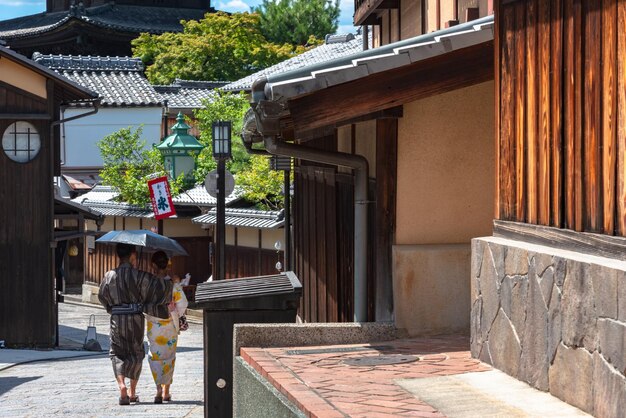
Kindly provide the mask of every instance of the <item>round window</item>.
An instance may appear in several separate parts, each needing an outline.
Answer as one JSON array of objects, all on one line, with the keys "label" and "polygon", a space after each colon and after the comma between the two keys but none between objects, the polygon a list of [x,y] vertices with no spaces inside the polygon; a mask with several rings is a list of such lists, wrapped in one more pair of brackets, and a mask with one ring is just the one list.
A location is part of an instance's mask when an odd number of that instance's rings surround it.
[{"label": "round window", "polygon": [[5,131],[2,138],[2,145],[4,152],[10,159],[19,163],[25,163],[34,159],[40,150],[41,145],[40,136],[36,128],[30,123],[23,121],[19,121],[10,125]]}]

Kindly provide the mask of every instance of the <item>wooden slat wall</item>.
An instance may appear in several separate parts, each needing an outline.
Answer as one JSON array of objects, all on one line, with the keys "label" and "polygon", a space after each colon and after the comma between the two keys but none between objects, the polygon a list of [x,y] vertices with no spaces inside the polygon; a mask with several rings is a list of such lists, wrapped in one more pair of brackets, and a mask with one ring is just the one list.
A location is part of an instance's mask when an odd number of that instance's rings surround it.
[{"label": "wooden slat wall", "polygon": [[615,0],[532,0],[504,1],[497,2],[496,76],[497,100],[498,172],[497,215],[500,219],[600,233],[626,235],[626,92],[626,2]]},{"label": "wooden slat wall", "polygon": [[[274,250],[245,247],[226,246],[225,262],[226,266],[226,270],[225,275],[226,279],[256,276],[259,275],[277,274],[276,265],[277,260],[283,262],[284,258],[282,250],[278,252]],[[261,256],[259,265],[259,250]]]},{"label": "wooden slat wall", "polygon": [[[353,175],[336,173],[336,169],[311,165],[301,165],[296,170],[295,176],[294,223],[294,246],[295,270],[303,285],[303,297],[300,308],[300,314],[306,322],[349,322],[353,320],[353,240],[354,222]],[[373,261],[375,246],[369,248],[371,255],[368,265],[368,278],[370,314],[373,318],[374,300],[374,282],[376,265]],[[370,234],[371,243],[375,242],[375,230],[371,229]],[[372,205],[370,217],[373,223],[375,209]]]}]

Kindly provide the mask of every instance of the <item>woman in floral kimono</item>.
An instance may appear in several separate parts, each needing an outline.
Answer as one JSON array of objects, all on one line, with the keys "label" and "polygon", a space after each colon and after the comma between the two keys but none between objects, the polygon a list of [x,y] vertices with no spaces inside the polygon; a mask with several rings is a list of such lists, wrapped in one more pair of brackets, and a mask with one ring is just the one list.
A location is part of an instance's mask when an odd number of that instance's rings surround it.
[{"label": "woman in floral kimono", "polygon": [[[146,315],[147,325],[147,334],[150,350],[149,363],[157,390],[154,403],[160,403],[164,401],[171,401],[170,387],[173,377],[179,328],[179,318],[184,315],[188,304],[178,277],[173,278],[172,301],[169,306],[169,319],[162,319],[158,312],[153,315]],[[152,256],[152,262],[156,270],[156,276],[167,280],[166,270],[169,262],[167,255],[160,250]]]}]

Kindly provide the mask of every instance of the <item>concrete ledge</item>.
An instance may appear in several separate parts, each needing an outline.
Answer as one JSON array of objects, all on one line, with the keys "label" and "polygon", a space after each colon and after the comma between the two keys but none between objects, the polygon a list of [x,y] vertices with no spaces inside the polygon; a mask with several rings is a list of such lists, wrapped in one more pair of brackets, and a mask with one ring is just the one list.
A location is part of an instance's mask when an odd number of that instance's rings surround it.
[{"label": "concrete ledge", "polygon": [[82,302],[86,303],[90,303],[100,305],[98,298],[99,286],[95,284],[84,283],[82,286]]},{"label": "concrete ledge", "polygon": [[[237,417],[260,418],[278,418],[305,417],[305,414],[298,410],[290,401],[255,370],[240,357],[236,357],[234,361],[234,383],[233,416]],[[238,399],[237,394],[242,394],[241,399]]]},{"label": "concrete ledge", "polygon": [[235,356],[239,356],[241,347],[281,347],[321,345],[358,344],[393,340],[402,337],[404,333],[396,328],[393,323],[314,323],[310,324],[234,324],[233,352]]}]

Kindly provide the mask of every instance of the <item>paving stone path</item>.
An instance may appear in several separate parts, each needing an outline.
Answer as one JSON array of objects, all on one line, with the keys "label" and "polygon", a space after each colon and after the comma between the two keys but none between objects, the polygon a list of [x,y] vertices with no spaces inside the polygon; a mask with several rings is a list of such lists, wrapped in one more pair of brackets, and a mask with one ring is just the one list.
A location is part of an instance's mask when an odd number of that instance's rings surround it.
[{"label": "paving stone path", "polygon": [[[82,417],[203,417],[203,371],[202,326],[198,324],[190,324],[190,329],[180,335],[176,366],[172,390],[173,402],[160,405],[153,404],[154,386],[146,358],[138,387],[140,403],[129,406],[117,406],[118,393],[114,380],[111,363],[106,353],[86,357],[40,361],[19,365],[0,371],[0,417],[44,417],[57,416]],[[108,349],[108,315],[101,309],[69,304],[60,304],[59,320],[60,324],[60,344],[65,348],[79,348],[85,338],[89,315],[95,314],[99,341],[104,349]]]}]

